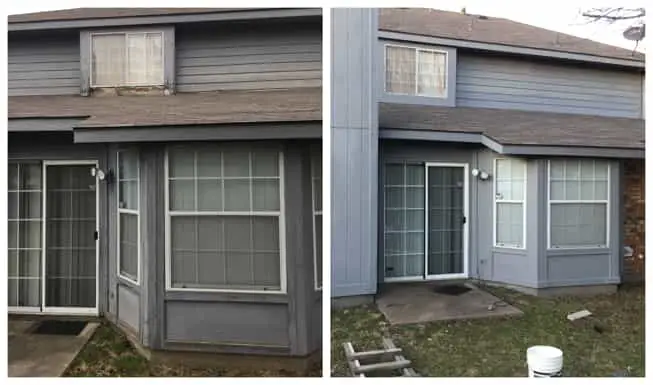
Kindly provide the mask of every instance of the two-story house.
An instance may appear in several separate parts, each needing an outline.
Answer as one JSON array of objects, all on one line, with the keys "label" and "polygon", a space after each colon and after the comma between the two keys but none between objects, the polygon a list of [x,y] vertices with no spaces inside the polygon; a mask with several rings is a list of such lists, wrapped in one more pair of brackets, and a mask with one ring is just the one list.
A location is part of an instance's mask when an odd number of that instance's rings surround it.
[{"label": "two-story house", "polygon": [[427,9],[334,9],[332,16],[332,218],[331,295],[344,304],[370,300],[381,285],[388,282],[472,279],[504,285],[535,294],[614,290],[621,281],[628,257],[643,259],[644,113],[644,56],[640,53],[499,18]]},{"label": "two-story house", "polygon": [[153,354],[174,351],[259,354],[286,357],[317,357],[321,350],[321,67],[322,24],[321,9],[213,9],[199,8],[101,9],[85,8],[9,16],[8,25],[8,175],[8,297],[10,313],[107,317]]}]

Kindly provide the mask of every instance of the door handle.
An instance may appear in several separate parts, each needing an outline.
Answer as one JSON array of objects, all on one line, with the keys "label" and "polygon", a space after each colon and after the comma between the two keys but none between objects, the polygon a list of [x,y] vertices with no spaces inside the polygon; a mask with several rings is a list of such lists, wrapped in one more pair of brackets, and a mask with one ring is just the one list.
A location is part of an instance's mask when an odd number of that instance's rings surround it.
[{"label": "door handle", "polygon": [[95,231],[94,234],[94,240],[98,241],[97,240],[99,239],[99,235],[98,231]]},{"label": "door handle", "polygon": [[463,216],[462,221],[463,224],[467,223],[466,222],[466,218],[467,217]]}]

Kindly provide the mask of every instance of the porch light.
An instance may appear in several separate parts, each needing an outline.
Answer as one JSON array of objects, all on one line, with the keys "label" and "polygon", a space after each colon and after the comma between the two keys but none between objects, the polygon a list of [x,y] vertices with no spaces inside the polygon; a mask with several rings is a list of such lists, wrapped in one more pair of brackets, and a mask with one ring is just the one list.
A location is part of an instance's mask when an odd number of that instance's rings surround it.
[{"label": "porch light", "polygon": [[101,181],[106,181],[108,184],[110,181],[110,177],[111,173],[110,170],[106,171],[106,172],[101,169],[98,167],[92,167],[91,170],[91,175]]},{"label": "porch light", "polygon": [[474,168],[471,172],[472,176],[477,177],[482,180],[486,180],[489,179],[489,175],[487,172]]}]

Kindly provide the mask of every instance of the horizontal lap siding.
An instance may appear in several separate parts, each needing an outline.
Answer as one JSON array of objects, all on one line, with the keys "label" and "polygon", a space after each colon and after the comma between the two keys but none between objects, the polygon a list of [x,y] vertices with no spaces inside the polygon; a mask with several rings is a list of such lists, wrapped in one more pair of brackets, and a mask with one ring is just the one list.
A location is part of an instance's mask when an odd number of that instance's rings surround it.
[{"label": "horizontal lap siding", "polygon": [[76,33],[50,37],[10,38],[8,46],[8,96],[39,95],[63,95],[78,94],[80,90],[80,62],[79,37]]},{"label": "horizontal lap siding", "polygon": [[481,107],[569,113],[637,118],[641,117],[642,107],[642,78],[640,74],[588,68],[537,63],[521,60],[473,55],[460,53],[458,59],[456,106],[469,107]]},{"label": "horizontal lap siding", "polygon": [[215,29],[206,28],[201,30],[193,29],[177,30],[176,37],[177,54],[176,61],[176,74],[177,90],[181,92],[195,92],[220,90],[281,89],[301,87],[321,87],[321,29],[319,25],[263,25],[254,26],[243,26]]}]

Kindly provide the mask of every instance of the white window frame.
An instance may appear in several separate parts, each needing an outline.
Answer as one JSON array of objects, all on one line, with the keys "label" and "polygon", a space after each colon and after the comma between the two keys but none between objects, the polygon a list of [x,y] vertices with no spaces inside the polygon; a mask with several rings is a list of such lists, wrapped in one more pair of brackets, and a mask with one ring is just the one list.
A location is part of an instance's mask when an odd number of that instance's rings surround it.
[{"label": "white window frame", "polygon": [[[100,32],[91,32],[88,45],[89,53],[88,73],[89,83],[91,88],[133,87],[162,86],[165,84],[165,34],[163,30],[144,30],[132,31],[120,30],[122,31]],[[95,36],[118,35],[123,35],[126,41],[129,35],[144,35],[149,34],[161,34],[161,46],[162,72],[160,82],[156,84],[140,83],[108,84],[95,84],[93,74],[93,40]],[[126,72],[127,63],[129,62],[129,52],[126,47],[124,70]]]},{"label": "white window frame", "polygon": [[[312,162],[312,156],[311,159],[311,191],[312,213],[312,222],[313,244],[313,252],[314,274],[314,287],[316,291],[321,291],[323,287],[323,283],[318,282],[318,277],[319,269],[323,267],[317,264],[317,254],[318,250],[317,245],[317,238],[316,227],[318,215],[321,221],[323,217],[322,214],[323,210],[316,210],[315,193],[315,181],[319,180],[323,183],[322,179],[322,175],[316,177],[313,173],[314,168]],[[324,228],[322,225],[322,234]],[[324,254],[323,252],[322,258],[324,258]],[[324,242],[321,243],[324,245]]]},{"label": "white window frame", "polygon": [[[528,162],[522,159],[504,158],[494,158],[494,165],[493,192],[493,244],[495,248],[509,249],[526,250],[527,234],[527,186]],[[510,204],[521,203],[523,212],[523,221],[522,244],[521,246],[506,244],[499,244],[497,240],[498,203],[506,203]],[[497,177],[498,163],[500,161],[522,161],[524,164],[524,172],[522,200],[515,200],[497,199],[497,187],[498,181]]]},{"label": "white window frame", "polygon": [[[170,207],[169,147],[166,147],[164,159],[164,174],[165,186],[164,190],[165,214],[165,279],[167,292],[197,292],[220,293],[262,294],[281,295],[287,294],[286,240],[285,211],[285,182],[284,155],[282,150],[278,149],[279,159],[279,188],[280,202],[279,211],[262,211],[258,212],[250,211],[177,211],[171,212]],[[279,218],[279,246],[280,268],[280,290],[260,290],[201,288],[186,288],[172,287],[172,253],[171,246],[172,240],[170,232],[171,228],[171,220],[173,216],[254,216],[275,216]],[[223,158],[220,166],[224,168]],[[256,150],[249,148],[250,153]],[[195,175],[196,184],[199,178]]]},{"label": "white window frame", "polygon": [[[384,52],[384,73],[383,77],[384,91],[387,94],[392,95],[405,96],[420,97],[438,99],[447,99],[449,91],[449,67],[450,63],[448,51],[429,48],[423,48],[414,46],[397,44],[384,44],[383,54]],[[393,92],[387,90],[387,47],[406,48],[415,50],[415,94],[408,94]],[[444,92],[442,96],[437,96],[421,94],[418,92],[419,88],[419,51],[424,52],[437,53],[445,55],[445,71]]]},{"label": "white window frame", "polygon": [[[141,204],[140,183],[141,179],[140,170],[140,156],[138,152],[134,150],[128,150],[126,149],[117,151],[116,158],[116,191],[117,223],[117,274],[119,278],[137,286],[140,286],[141,270],[141,250],[140,245],[141,237],[140,214]],[[137,221],[137,277],[135,281],[131,278],[121,274],[121,256],[122,258],[120,243],[121,243],[120,232],[120,221],[122,213],[136,215]],[[138,210],[121,208],[120,205],[120,152],[129,152],[131,151],[135,152],[137,156],[137,184],[136,182],[137,188]]]},{"label": "white window frame", "polygon": [[[607,161],[607,185],[606,200],[551,200],[551,160],[547,160],[547,176],[546,180],[547,188],[547,250],[562,250],[595,249],[610,249],[610,216],[611,205],[610,201],[611,197],[610,191],[611,179],[611,164]],[[552,246],[551,241],[551,233],[552,229],[551,222],[551,208],[552,204],[579,204],[588,203],[593,204],[602,203],[606,204],[606,239],[604,247],[600,245],[582,246]],[[575,158],[568,160],[580,161],[581,159]],[[595,162],[596,162],[596,159],[591,159]]]}]

